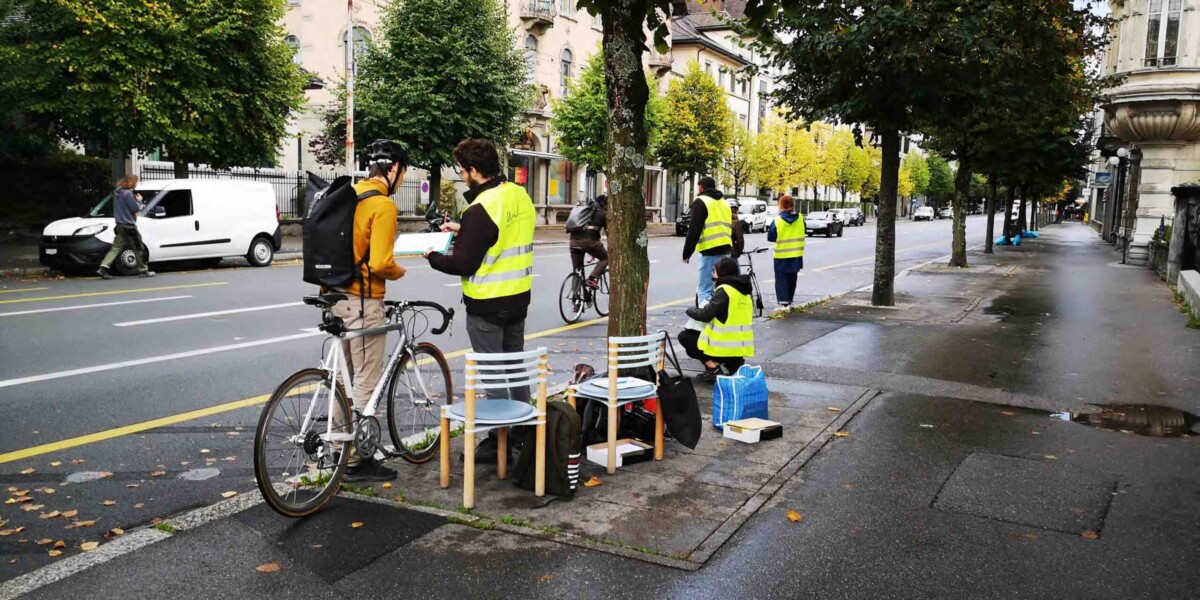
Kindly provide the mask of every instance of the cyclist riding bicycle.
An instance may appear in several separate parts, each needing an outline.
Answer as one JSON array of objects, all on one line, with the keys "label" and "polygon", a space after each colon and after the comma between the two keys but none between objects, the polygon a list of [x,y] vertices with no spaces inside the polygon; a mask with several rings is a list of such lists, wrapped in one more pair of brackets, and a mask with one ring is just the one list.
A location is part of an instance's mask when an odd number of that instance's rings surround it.
[{"label": "cyclist riding bicycle", "polygon": [[607,230],[607,197],[603,194],[595,197],[595,208],[589,224],[579,230],[570,232],[569,248],[574,270],[580,270],[584,268],[585,254],[593,256],[597,261],[591,273],[587,278],[586,285],[592,288],[598,288],[600,278],[606,271],[608,264],[608,255],[605,247],[601,239],[601,230]]},{"label": "cyclist riding bicycle", "polygon": [[[381,138],[370,145],[367,154],[369,178],[353,185],[356,196],[372,191],[378,194],[361,199],[356,206],[353,224],[353,243],[355,264],[361,264],[361,275],[344,289],[332,290],[348,294],[348,299],[334,304],[332,313],[343,320],[347,331],[379,327],[385,324],[384,300],[387,280],[397,280],[404,276],[406,269],[396,263],[393,256],[398,210],[391,197],[404,177],[408,164],[408,153],[398,143]],[[354,409],[362,411],[383,374],[386,339],[384,335],[359,337],[343,343],[343,350],[350,358],[352,366]],[[371,457],[358,457],[352,446],[345,482],[387,481],[396,478],[397,472],[380,464]],[[364,264],[363,256],[369,256]]]}]

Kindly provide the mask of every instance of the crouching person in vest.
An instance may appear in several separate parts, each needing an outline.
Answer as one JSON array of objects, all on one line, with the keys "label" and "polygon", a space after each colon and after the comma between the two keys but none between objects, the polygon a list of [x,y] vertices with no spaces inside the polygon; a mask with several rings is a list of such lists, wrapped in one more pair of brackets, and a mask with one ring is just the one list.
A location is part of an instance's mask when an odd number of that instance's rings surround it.
[{"label": "crouching person in vest", "polygon": [[[533,241],[535,226],[535,210],[529,196],[523,187],[507,182],[501,174],[497,149],[487,140],[468,139],[459,143],[453,153],[464,181],[471,189],[463,195],[470,205],[461,215],[461,224],[446,223],[441,230],[456,232],[452,253],[426,252],[425,256],[434,270],[461,277],[464,303],[467,314],[466,327],[473,351],[483,353],[520,352],[524,350],[525,321],[531,297],[533,266]],[[487,389],[488,397],[499,399],[509,398],[525,402],[531,400],[529,387]],[[497,441],[493,433],[480,443],[476,453],[476,462],[495,462],[497,455]]]},{"label": "crouching person in vest", "polygon": [[753,306],[751,298],[751,286],[748,276],[739,275],[736,261],[729,257],[719,260],[713,269],[712,277],[715,281],[715,294],[706,306],[687,309],[687,315],[693,320],[706,323],[702,331],[688,329],[679,333],[678,339],[688,356],[703,363],[706,370],[697,377],[699,381],[713,382],[718,375],[730,375],[745,363],[745,359],[754,356],[753,315]]},{"label": "crouching person in vest", "polygon": [[[397,280],[404,276],[406,270],[396,263],[393,256],[398,210],[391,196],[405,176],[408,160],[407,151],[391,140],[377,140],[369,146],[367,158],[369,177],[353,186],[358,201],[354,213],[352,238],[355,264],[360,274],[344,289],[335,290],[347,294],[349,298],[334,305],[331,312],[344,321],[347,330],[368,329],[385,325],[384,302],[387,280]],[[386,339],[385,335],[362,336],[343,343],[345,353],[352,365],[354,408],[359,411],[364,409],[383,373]],[[345,481],[352,482],[388,481],[397,477],[396,471],[380,464],[372,457],[358,456],[352,443]]]}]

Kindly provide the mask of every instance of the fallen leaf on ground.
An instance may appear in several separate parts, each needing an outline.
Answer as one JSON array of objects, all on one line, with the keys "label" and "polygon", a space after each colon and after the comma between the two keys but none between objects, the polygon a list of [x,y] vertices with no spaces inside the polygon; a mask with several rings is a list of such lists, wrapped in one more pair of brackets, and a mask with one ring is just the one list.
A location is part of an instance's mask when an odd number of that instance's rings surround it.
[{"label": "fallen leaf on ground", "polygon": [[40,545],[44,545],[49,544],[54,541],[53,540],[48,538],[44,538],[36,541],[36,544]]},{"label": "fallen leaf on ground", "polygon": [[832,412],[841,412],[841,409],[837,407],[833,406],[828,406],[826,410]]},{"label": "fallen leaf on ground", "polygon": [[588,479],[588,480],[584,482],[585,487],[594,487],[602,485],[602,480],[597,477],[593,476]]},{"label": "fallen leaf on ground", "polygon": [[855,486],[852,484],[846,483],[848,484],[843,484],[843,489],[847,491],[851,491],[855,489]]},{"label": "fallen leaf on ground", "polygon": [[139,484],[133,483],[131,484],[127,484],[126,487],[129,488],[138,488],[140,487]]},{"label": "fallen leaf on ground", "polygon": [[360,528],[363,526],[363,522],[352,522],[350,525],[351,528]]},{"label": "fallen leaf on ground", "polygon": [[256,571],[262,573],[273,573],[279,571],[282,567],[279,563],[271,562],[260,565],[256,567]]},{"label": "fallen leaf on ground", "polygon": [[70,460],[71,464],[83,464],[87,461],[84,459],[74,459]]},{"label": "fallen leaf on ground", "polygon": [[849,437],[850,433],[845,431],[839,431],[832,434],[836,437]]},{"label": "fallen leaf on ground", "polygon": [[63,463],[60,461],[54,461],[50,463],[50,466],[55,467],[61,466]]},{"label": "fallen leaf on ground", "polygon": [[234,462],[238,459],[234,456],[228,456],[223,459],[223,460],[229,462]]},{"label": "fallen leaf on ground", "polygon": [[7,491],[11,493],[17,491],[18,487],[17,489],[15,486],[11,486],[7,488]]},{"label": "fallen leaf on ground", "polygon": [[60,550],[51,550],[47,552],[50,557],[56,557],[61,556],[63,552]]},{"label": "fallen leaf on ground", "polygon": [[1100,537],[1098,533],[1094,531],[1089,530],[1081,532],[1081,536],[1087,539],[1094,540],[1098,539]]},{"label": "fallen leaf on ground", "polygon": [[1011,411],[1001,411],[1000,415],[1007,416],[1016,416],[1016,413]]},{"label": "fallen leaf on ground", "polygon": [[391,489],[394,485],[389,482],[385,482],[381,485],[382,489]]},{"label": "fallen leaf on ground", "polygon": [[210,450],[208,449],[201,449],[200,452],[202,454],[206,454],[210,453]]},{"label": "fallen leaf on ground", "polygon": [[1032,541],[1037,540],[1038,538],[1037,534],[1031,533],[1025,533],[1021,535],[1025,540]]},{"label": "fallen leaf on ground", "polygon": [[36,469],[31,467],[20,471],[20,474],[25,475],[27,475],[32,474],[36,472]]},{"label": "fallen leaf on ground", "polygon": [[310,547],[312,549],[318,549],[322,547],[322,544],[311,544]]},{"label": "fallen leaf on ground", "polygon": [[64,540],[59,540],[54,543],[53,548],[58,549],[60,549],[66,547],[66,544]]},{"label": "fallen leaf on ground", "polygon": [[48,513],[43,513],[39,515],[39,519],[50,519],[58,517],[61,515],[61,511],[55,510]]},{"label": "fallen leaf on ground", "polygon": [[14,490],[16,491],[12,491],[12,494],[17,497],[21,497],[26,496],[30,493],[30,490]]},{"label": "fallen leaf on ground", "polygon": [[934,428],[936,427],[932,424],[921,423],[920,426],[922,428]]},{"label": "fallen leaf on ground", "polygon": [[61,516],[65,518],[73,518],[80,512],[76,509],[66,511],[62,512]]},{"label": "fallen leaf on ground", "polygon": [[110,533],[116,536],[119,536],[124,534],[124,530],[123,530],[119,528],[114,528],[110,530]]},{"label": "fallen leaf on ground", "polygon": [[105,471],[100,473],[99,478],[107,478],[111,477],[114,473]]},{"label": "fallen leaf on ground", "polygon": [[546,582],[554,580],[555,576],[552,574],[544,574],[539,577],[539,581],[544,582]]},{"label": "fallen leaf on ground", "polygon": [[73,527],[84,528],[93,526],[97,521],[95,520],[82,520],[73,522]]},{"label": "fallen leaf on ground", "polygon": [[1057,460],[1057,456],[1053,455],[1044,455],[1044,458],[1048,460]]},{"label": "fallen leaf on ground", "polygon": [[85,542],[80,545],[81,550],[85,551],[85,552],[94,550],[99,547],[99,542]]},{"label": "fallen leaf on ground", "polygon": [[235,491],[227,491],[220,494],[224,498],[231,498],[237,495],[239,493]]},{"label": "fallen leaf on ground", "polygon": [[803,515],[795,511],[787,511],[785,515],[790,522],[795,523],[800,523],[803,519]]},{"label": "fallen leaf on ground", "polygon": [[1080,515],[1084,514],[1086,511],[1081,508],[1071,507],[1067,510],[1073,514]]},{"label": "fallen leaf on ground", "polygon": [[117,504],[117,502],[113,500],[103,500],[101,504],[105,506],[112,506]]},{"label": "fallen leaf on ground", "polygon": [[56,493],[57,490],[53,488],[47,487],[45,487],[38,490],[46,494],[52,494]]},{"label": "fallen leaf on ground", "polygon": [[28,512],[29,511],[39,510],[45,506],[44,504],[23,504],[20,508],[24,511]]},{"label": "fallen leaf on ground", "polygon": [[165,475],[167,471],[163,471],[159,470],[161,471],[155,471],[150,474],[151,477],[160,477]]},{"label": "fallen leaf on ground", "polygon": [[143,507],[144,507],[144,503],[138,503],[132,506],[134,507],[132,508],[139,509]]}]

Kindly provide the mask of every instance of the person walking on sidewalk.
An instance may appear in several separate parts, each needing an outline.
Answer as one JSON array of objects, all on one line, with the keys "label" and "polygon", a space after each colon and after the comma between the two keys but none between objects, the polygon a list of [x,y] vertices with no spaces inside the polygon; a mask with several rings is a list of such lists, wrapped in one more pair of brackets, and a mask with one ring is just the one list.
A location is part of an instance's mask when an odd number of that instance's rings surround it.
[{"label": "person walking on sidewalk", "polygon": [[682,254],[683,262],[687,265],[695,251],[700,254],[698,270],[697,305],[704,306],[713,297],[714,287],[710,275],[716,263],[723,258],[736,257],[741,252],[743,241],[740,221],[734,221],[731,207],[723,198],[722,192],[716,189],[716,182],[712,177],[704,176],[699,180],[700,194],[690,207],[691,221]]},{"label": "person walking on sidewalk", "polygon": [[[405,275],[405,269],[396,263],[393,255],[398,213],[397,207],[391,197],[404,177],[408,164],[408,153],[400,145],[390,140],[377,140],[369,146],[367,159],[369,178],[353,185],[355,195],[361,198],[355,207],[352,238],[355,264],[359,265],[360,273],[346,289],[333,290],[348,294],[348,298],[332,306],[332,313],[343,320],[347,330],[368,329],[385,325],[384,301],[387,280],[397,280]],[[352,362],[354,408],[359,411],[364,409],[383,373],[386,335],[362,336],[343,343],[343,350]],[[381,464],[372,457],[359,457],[352,443],[345,482],[388,481],[397,477],[396,471]]]},{"label": "person walking on sidewalk", "polygon": [[780,307],[789,307],[793,301],[799,273],[803,268],[803,259],[805,251],[805,224],[802,216],[795,211],[794,200],[790,195],[784,195],[779,200],[779,214],[770,226],[768,232],[768,242],[774,242],[774,266],[777,301]]},{"label": "person walking on sidewalk", "polygon": [[136,175],[128,175],[119,181],[113,196],[113,203],[115,222],[114,241],[110,250],[102,261],[97,273],[102,279],[113,279],[110,269],[113,262],[127,249],[132,251],[139,277],[154,277],[155,273],[149,270],[143,259],[142,249],[143,245],[136,223],[137,216],[145,208],[141,203],[141,197],[135,191],[140,178]]},{"label": "person walking on sidewalk", "polygon": [[[483,353],[508,353],[524,351],[525,322],[531,298],[533,266],[533,242],[536,218],[533,203],[523,187],[506,181],[501,174],[498,152],[487,140],[469,139],[459,143],[452,153],[464,181],[471,188],[463,195],[469,205],[462,215],[461,222],[443,224],[442,230],[456,233],[451,255],[430,251],[424,253],[432,269],[461,277],[464,302],[467,314],[466,327],[473,351]],[[495,462],[497,455],[497,439],[492,433],[478,445],[476,462]],[[528,387],[486,390],[490,398],[530,401],[530,391]]]},{"label": "person walking on sidewalk", "polygon": [[703,363],[706,370],[697,377],[698,381],[711,382],[719,375],[731,375],[745,363],[745,358],[754,356],[753,317],[753,304],[751,298],[751,284],[748,276],[738,274],[738,264],[733,258],[725,257],[717,262],[710,274],[711,279],[715,282],[715,291],[710,302],[697,308],[690,308],[686,311],[689,318],[705,324],[702,331],[687,329],[680,332],[677,337],[688,356]]},{"label": "person walking on sidewalk", "polygon": [[580,270],[584,267],[585,255],[592,255],[597,261],[591,273],[587,278],[586,283],[589,287],[595,288],[599,287],[599,279],[606,271],[608,264],[608,256],[605,246],[601,240],[601,231],[606,230],[607,222],[607,196],[602,194],[595,198],[595,208],[589,225],[578,231],[572,231],[569,235],[569,249],[574,270]]}]

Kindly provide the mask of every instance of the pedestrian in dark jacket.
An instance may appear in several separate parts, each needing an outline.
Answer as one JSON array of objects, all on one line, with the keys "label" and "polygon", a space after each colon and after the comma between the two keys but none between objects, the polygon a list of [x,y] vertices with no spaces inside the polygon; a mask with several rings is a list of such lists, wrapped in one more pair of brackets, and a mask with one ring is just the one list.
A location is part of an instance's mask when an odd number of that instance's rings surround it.
[{"label": "pedestrian in dark jacket", "polygon": [[[718,261],[711,275],[716,289],[711,299],[707,304],[697,308],[689,308],[686,312],[688,317],[698,322],[707,323],[714,321],[725,322],[729,321],[730,298],[720,286],[727,285],[744,295],[751,295],[752,289],[748,276],[738,274],[738,266],[736,261],[727,257]],[[685,329],[678,334],[678,339],[688,356],[703,363],[706,370],[697,378],[701,381],[714,381],[717,375],[735,373],[746,361],[741,357],[716,357],[708,355],[699,349],[699,340],[702,332],[692,329]]]},{"label": "pedestrian in dark jacket", "polygon": [[780,212],[768,229],[768,242],[775,242],[774,257],[775,285],[778,304],[782,307],[788,307],[793,302],[799,271],[803,269],[803,259],[805,251],[805,226],[803,216],[794,210],[794,199],[787,194],[778,199]]},{"label": "pedestrian in dark jacket", "polygon": [[140,201],[140,197],[135,191],[140,178],[135,175],[128,175],[119,181],[112,198],[115,219],[114,240],[110,250],[102,261],[97,273],[102,279],[112,279],[110,268],[113,262],[127,249],[131,250],[139,277],[152,277],[156,274],[149,270],[143,260],[143,244],[136,223],[137,216],[144,208]]}]

